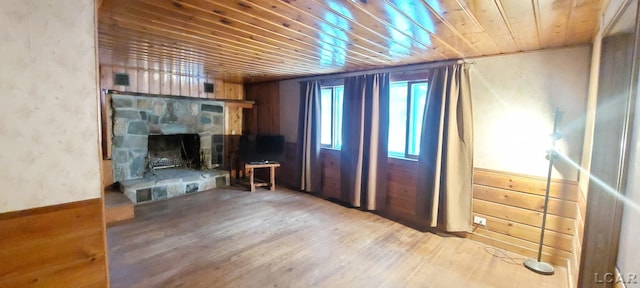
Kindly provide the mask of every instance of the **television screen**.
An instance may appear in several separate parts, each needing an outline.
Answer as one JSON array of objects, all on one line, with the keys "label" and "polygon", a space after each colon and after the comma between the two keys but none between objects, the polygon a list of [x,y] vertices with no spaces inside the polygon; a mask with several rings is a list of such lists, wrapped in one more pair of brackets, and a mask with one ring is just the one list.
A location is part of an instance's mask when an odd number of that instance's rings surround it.
[{"label": "television screen", "polygon": [[269,155],[278,155],[284,153],[284,137],[282,136],[260,135],[256,135],[256,151],[258,154]]},{"label": "television screen", "polygon": [[243,135],[240,139],[240,147],[239,152],[241,160],[248,162],[276,162],[284,160],[285,150],[284,152],[285,143],[284,136],[280,135]]}]

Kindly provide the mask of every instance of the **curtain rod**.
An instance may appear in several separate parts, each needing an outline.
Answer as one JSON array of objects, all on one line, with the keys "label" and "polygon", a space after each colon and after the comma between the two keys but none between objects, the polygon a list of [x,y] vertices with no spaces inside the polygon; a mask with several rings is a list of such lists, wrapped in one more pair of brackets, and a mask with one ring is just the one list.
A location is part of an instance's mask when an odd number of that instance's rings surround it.
[{"label": "curtain rod", "polygon": [[433,68],[455,63],[461,64],[463,63],[470,64],[474,64],[476,62],[462,59],[456,59],[454,60],[446,60],[434,62],[415,64],[411,64],[400,66],[396,66],[385,68],[379,68],[349,72],[343,72],[327,74],[315,76],[311,76],[299,78],[292,78],[298,80],[298,82],[308,81],[313,80],[335,80],[347,77],[363,75],[377,73],[389,73],[410,72],[430,69]]}]

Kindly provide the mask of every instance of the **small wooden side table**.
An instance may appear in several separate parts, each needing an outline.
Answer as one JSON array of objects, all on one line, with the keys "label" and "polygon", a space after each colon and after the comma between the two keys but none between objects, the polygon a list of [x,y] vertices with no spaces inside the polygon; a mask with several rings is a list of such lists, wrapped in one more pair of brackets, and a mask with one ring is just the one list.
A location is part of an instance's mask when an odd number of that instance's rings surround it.
[{"label": "small wooden side table", "polygon": [[[281,165],[273,162],[271,163],[263,163],[257,164],[245,163],[245,169],[249,169],[249,176],[250,192],[254,192],[256,187],[269,186],[271,191],[275,191],[275,169]],[[270,168],[270,179],[269,183],[254,183],[254,168]]]}]

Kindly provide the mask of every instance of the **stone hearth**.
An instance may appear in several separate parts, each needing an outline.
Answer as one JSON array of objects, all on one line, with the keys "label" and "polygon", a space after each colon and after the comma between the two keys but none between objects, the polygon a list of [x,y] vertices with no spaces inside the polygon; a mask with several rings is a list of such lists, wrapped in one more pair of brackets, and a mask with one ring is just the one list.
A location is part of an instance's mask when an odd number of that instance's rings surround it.
[{"label": "stone hearth", "polygon": [[142,178],[119,181],[121,191],[134,203],[138,203],[169,198],[228,185],[230,180],[228,171],[218,170],[198,170],[190,169],[173,168],[157,170],[155,174],[150,174]]}]

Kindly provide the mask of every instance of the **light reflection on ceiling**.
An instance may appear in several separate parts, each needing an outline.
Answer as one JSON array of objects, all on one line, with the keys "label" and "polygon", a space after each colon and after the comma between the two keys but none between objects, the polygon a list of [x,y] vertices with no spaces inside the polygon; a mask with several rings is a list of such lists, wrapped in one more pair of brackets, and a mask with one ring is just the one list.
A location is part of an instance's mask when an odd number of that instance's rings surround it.
[{"label": "light reflection on ceiling", "polygon": [[433,22],[426,7],[421,2],[413,0],[409,1],[399,0],[391,0],[392,5],[388,5],[386,11],[394,26],[389,26],[390,33],[395,41],[390,47],[390,51],[393,56],[402,56],[410,53],[410,47],[415,47],[421,50],[426,50],[431,44],[431,39],[428,33],[435,33],[435,28]]},{"label": "light reflection on ceiling", "polygon": [[318,23],[321,29],[320,38],[322,42],[320,64],[325,66],[330,65],[344,65],[346,56],[349,39],[345,31],[349,29],[347,19],[353,20],[350,11],[344,6],[333,1],[329,2],[329,6],[332,10],[340,13],[340,16],[332,12],[326,12],[324,16],[325,22]]}]

